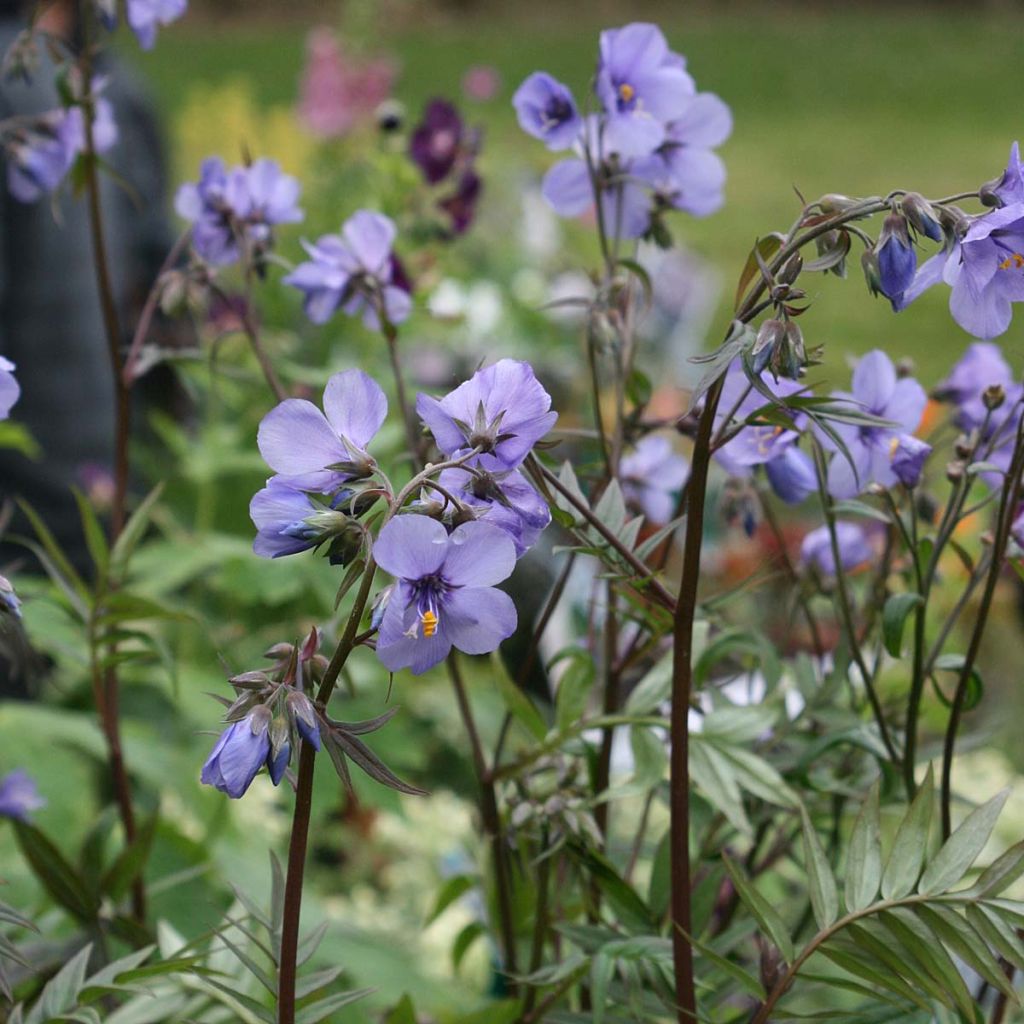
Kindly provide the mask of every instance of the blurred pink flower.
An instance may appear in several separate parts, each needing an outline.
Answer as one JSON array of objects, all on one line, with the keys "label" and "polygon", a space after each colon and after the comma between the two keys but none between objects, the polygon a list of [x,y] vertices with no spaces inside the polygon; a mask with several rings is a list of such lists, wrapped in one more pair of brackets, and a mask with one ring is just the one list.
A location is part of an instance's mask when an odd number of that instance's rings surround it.
[{"label": "blurred pink flower", "polygon": [[474,65],[467,70],[462,79],[462,89],[468,99],[484,102],[493,99],[499,90],[501,83],[501,78],[497,69],[491,65]]},{"label": "blurred pink flower", "polygon": [[350,132],[360,120],[369,117],[383,100],[389,98],[397,73],[395,61],[388,57],[362,58],[344,52],[332,29],[320,27],[311,31],[307,39],[307,57],[300,88],[299,115],[306,128],[314,134],[325,138],[340,137]]}]

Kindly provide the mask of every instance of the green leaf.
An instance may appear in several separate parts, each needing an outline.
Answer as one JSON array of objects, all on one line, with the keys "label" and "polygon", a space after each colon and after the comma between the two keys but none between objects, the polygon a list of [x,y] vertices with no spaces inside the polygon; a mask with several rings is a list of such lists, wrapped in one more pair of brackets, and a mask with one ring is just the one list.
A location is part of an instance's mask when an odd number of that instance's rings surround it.
[{"label": "green leaf", "polygon": [[654,922],[648,907],[633,887],[623,879],[611,861],[598,851],[576,843],[570,843],[567,848],[574,858],[583,865],[593,880],[619,915],[624,925],[640,930],[654,928]]},{"label": "green leaf", "polygon": [[1007,788],[968,815],[961,824],[950,836],[937,854],[926,867],[918,886],[918,891],[923,894],[947,892],[952,886],[961,880],[983,850],[994,829],[996,822],[1009,794]]},{"label": "green leaf", "polygon": [[734,308],[736,312],[740,309],[744,297],[751,283],[760,272],[760,264],[769,262],[780,250],[785,237],[778,233],[772,233],[757,240],[746,261],[740,275],[734,301]]},{"label": "green leaf", "polygon": [[649,789],[659,784],[665,777],[668,766],[668,757],[664,740],[651,728],[635,726],[630,729],[630,740],[634,763],[633,783],[645,789]]},{"label": "green leaf", "polygon": [[603,1024],[608,995],[608,988],[614,974],[615,966],[613,958],[599,952],[591,959],[590,986],[593,1024]]},{"label": "green leaf", "polygon": [[110,557],[110,565],[115,578],[121,580],[127,572],[129,562],[151,519],[153,510],[163,491],[164,485],[161,481],[147,495],[128,519],[113,546]]},{"label": "green leaf", "polygon": [[413,1002],[411,998],[408,994],[403,994],[402,998],[388,1013],[384,1019],[383,1024],[418,1024],[418,1020]]},{"label": "green leaf", "polygon": [[91,601],[92,595],[90,589],[71,565],[53,534],[31,505],[19,498],[18,505],[29,520],[55,572],[76,592],[79,598],[87,604]]},{"label": "green leaf", "polygon": [[737,964],[716,953],[710,946],[691,940],[692,944],[699,954],[725,973],[734,981],[749,995],[758,1000],[763,1000],[765,996],[765,990],[759,981]]},{"label": "green leaf", "polygon": [[886,601],[883,609],[882,624],[883,636],[885,647],[889,654],[896,658],[900,657],[902,648],[902,639],[906,620],[913,609],[924,604],[924,599],[919,593],[902,593],[892,594]]},{"label": "green leaf", "polygon": [[965,909],[966,917],[971,926],[1003,957],[1018,970],[1024,971],[1024,945],[1013,929],[1005,924],[996,912],[983,905],[968,904]]},{"label": "green leaf", "polygon": [[[976,667],[972,667],[962,707],[963,712],[971,710],[979,704],[984,694],[984,683],[981,675]],[[941,655],[935,659],[934,670],[950,671],[961,674],[966,661],[966,655],[955,653]],[[945,706],[950,707],[951,703],[939,688],[936,688],[939,698]]]},{"label": "green leaf", "polygon": [[508,712],[517,720],[538,740],[544,740],[548,730],[543,718],[529,698],[509,676],[498,654],[494,652],[491,656],[491,663],[502,699]]},{"label": "green leaf", "polygon": [[452,904],[463,895],[474,888],[479,884],[479,879],[471,875],[462,874],[451,877],[447,880],[439,892],[432,909],[425,922],[425,926],[429,925],[435,920]]},{"label": "green leaf", "polygon": [[348,992],[329,995],[318,1001],[307,1004],[296,1012],[295,1024],[317,1024],[328,1019],[331,1014],[340,1009],[367,996],[375,991],[371,987]]},{"label": "green leaf", "polygon": [[589,695],[595,679],[595,670],[593,660],[586,652],[574,650],[569,659],[569,664],[559,678],[556,696],[556,728],[559,733],[566,733],[578,725],[585,712]]},{"label": "green leaf", "polygon": [[139,829],[133,841],[125,846],[101,880],[100,885],[101,891],[117,902],[123,897],[143,871],[148,860],[156,830],[158,818],[154,814]]},{"label": "green leaf", "polygon": [[889,526],[892,522],[891,517],[883,511],[861,501],[853,499],[849,499],[832,503],[832,511],[838,515],[855,515],[873,519]]},{"label": "green leaf", "polygon": [[744,807],[741,793],[729,763],[711,743],[699,741],[701,734],[693,734],[690,739],[690,772],[691,780],[714,808],[724,814],[730,824],[740,832],[750,834],[752,829]]},{"label": "green leaf", "polygon": [[25,822],[14,821],[15,834],[21,851],[36,876],[54,899],[83,923],[94,922],[100,907],[99,897],[89,890],[82,878],[47,837],[35,827]]},{"label": "green leaf", "polygon": [[879,811],[879,787],[876,783],[863,803],[851,836],[847,856],[845,890],[845,901],[848,911],[858,911],[870,906],[877,896],[882,874]]},{"label": "green leaf", "polygon": [[743,875],[739,868],[731,860],[728,855],[722,854],[728,872],[736,887],[741,899],[767,936],[776,946],[787,964],[792,963],[795,956],[792,940],[788,928],[779,914],[772,906]]},{"label": "green leaf", "polygon": [[918,917],[934,934],[940,943],[949,948],[992,986],[1005,994],[1016,1003],[1017,996],[983,938],[971,927],[961,915],[944,904],[937,903],[933,906],[919,905],[913,908]]},{"label": "green leaf", "polygon": [[920,875],[926,852],[934,802],[933,768],[929,765],[925,778],[899,827],[882,877],[881,890],[882,897],[887,900],[903,897],[911,892]]},{"label": "green leaf", "polygon": [[647,714],[658,708],[670,696],[673,667],[673,654],[670,650],[646,673],[629,696],[625,704],[625,709],[628,713],[640,715]]},{"label": "green leaf", "polygon": [[805,807],[801,803],[800,808],[805,866],[808,876],[811,903],[815,919],[821,931],[827,928],[838,918],[839,905],[836,884],[829,862]]},{"label": "green leaf", "polygon": [[478,921],[472,921],[461,929],[454,941],[451,952],[453,969],[457,971],[468,950],[477,939],[486,934],[486,928]]},{"label": "green leaf", "polygon": [[[882,958],[873,952],[867,953],[852,947],[827,944],[821,948],[822,954],[842,969],[872,985],[887,989],[923,1008],[928,1008],[928,1003],[894,970],[885,970],[882,966]],[[884,945],[880,944],[885,952],[889,952]],[[855,931],[865,934],[861,928]]]},{"label": "green leaf", "polygon": [[97,572],[97,577],[99,581],[98,587],[101,588],[106,577],[109,563],[109,550],[103,528],[100,523],[95,511],[89,501],[76,487],[72,487],[72,492],[77,505],[87,547]]},{"label": "green leaf", "polygon": [[978,898],[987,898],[996,896],[1003,891],[1024,873],[1024,839],[1000,855],[989,867],[985,869],[971,888],[970,892]]},{"label": "green leaf", "polygon": [[76,953],[45,986],[39,1000],[27,1020],[27,1024],[32,1024],[36,1021],[42,1022],[58,1016],[74,1008],[85,978],[88,962],[92,952],[92,945],[88,944]]}]

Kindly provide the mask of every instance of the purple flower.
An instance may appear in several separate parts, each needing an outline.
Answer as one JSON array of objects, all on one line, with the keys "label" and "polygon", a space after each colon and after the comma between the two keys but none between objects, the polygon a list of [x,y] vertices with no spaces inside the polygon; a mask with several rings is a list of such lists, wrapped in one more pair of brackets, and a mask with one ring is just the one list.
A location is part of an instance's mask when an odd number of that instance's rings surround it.
[{"label": "purple flower", "polygon": [[432,432],[440,450],[449,457],[479,447],[483,453],[477,460],[482,468],[492,470],[513,469],[520,465],[533,447],[554,425],[558,414],[550,410],[551,398],[537,379],[529,363],[505,359],[474,373],[472,377],[439,401],[422,393],[417,396],[417,411]]},{"label": "purple flower", "polygon": [[890,442],[891,456],[890,460],[892,470],[897,479],[908,488],[916,487],[922,476],[924,464],[932,451],[932,446],[910,434],[900,434]]},{"label": "purple flower", "polygon": [[891,421],[893,426],[872,426],[835,422],[832,427],[845,443],[849,457],[827,435],[822,437],[822,443],[835,452],[830,463],[828,475],[828,491],[835,498],[851,498],[859,494],[872,482],[889,488],[899,480],[892,466],[893,442],[902,434],[912,434],[919,425],[927,399],[924,390],[916,380],[908,377],[898,379],[892,362],[882,350],[873,350],[859,361],[853,373],[852,394],[838,393],[833,397],[852,403],[859,411],[882,420]]},{"label": "purple flower", "polygon": [[151,50],[155,44],[158,27],[168,25],[182,16],[187,8],[187,0],[126,0],[126,18],[140,45],[145,50]]},{"label": "purple flower", "polygon": [[[284,485],[295,490],[330,493],[347,481],[369,475],[375,464],[365,450],[387,416],[388,402],[379,385],[363,371],[352,369],[335,374],[328,380],[323,397],[324,413],[308,400],[287,398],[261,420],[257,438],[258,447],[266,463],[283,478],[274,488]],[[275,492],[260,503],[259,514],[263,523],[282,522],[288,508],[298,512],[301,503],[293,499],[285,501]]]},{"label": "purple flower", "polygon": [[633,450],[622,458],[619,469],[619,477],[624,496],[639,507],[653,524],[666,524],[672,517],[676,502],[676,494],[689,477],[689,464],[683,456],[676,453],[667,437],[650,434],[641,439]]},{"label": "purple flower", "polygon": [[5,576],[0,575],[0,607],[4,608],[9,613],[21,619],[21,602],[17,595],[13,586]]},{"label": "purple flower", "polygon": [[[840,521],[835,524],[837,543],[842,571],[848,572],[873,559],[874,550],[864,530],[853,522]],[[805,536],[801,545],[801,561],[805,566],[812,567],[825,576],[830,577],[835,575],[836,567],[828,526],[822,526],[810,532]]]},{"label": "purple flower", "polygon": [[512,599],[493,585],[505,580],[514,568],[516,557],[513,541],[498,527],[479,521],[464,523],[449,534],[442,524],[426,516],[404,515],[389,522],[381,531],[374,546],[374,559],[398,581],[386,607],[377,642],[377,654],[390,671],[408,667],[418,675],[444,659],[453,646],[468,654],[482,654],[492,651],[516,629],[517,617]]},{"label": "purple flower", "polygon": [[378,310],[381,303],[388,321],[395,325],[405,320],[411,309],[410,293],[398,283],[392,251],[396,230],[393,221],[378,213],[362,210],[352,215],[343,225],[340,234],[323,235],[315,244],[302,242],[311,259],[298,265],[283,281],[304,292],[304,309],[310,321],[323,324],[340,308],[349,315],[362,315],[363,322],[373,330],[380,327]]},{"label": "purple flower", "polygon": [[886,218],[878,240],[876,251],[879,274],[879,290],[892,301],[898,301],[903,294],[912,284],[917,266],[916,251],[910,239],[906,219],[900,214],[890,214]]},{"label": "purple flower", "polygon": [[202,769],[201,783],[213,786],[233,799],[238,799],[245,793],[262,766],[270,765],[271,743],[269,732],[271,713],[264,705],[259,705],[244,718],[228,725],[215,744]]},{"label": "purple flower", "polygon": [[[1024,169],[1020,161],[1019,143],[1015,141],[1011,147],[1007,167],[999,179],[982,189],[982,200],[988,205],[1004,206],[1024,202]],[[995,198],[995,202],[988,202],[990,196]]]},{"label": "purple flower", "polygon": [[465,504],[480,514],[480,519],[503,530],[513,540],[517,559],[535,544],[540,534],[550,524],[551,514],[548,505],[518,469],[490,472],[480,469],[472,471],[460,468],[453,468],[442,471],[438,478],[438,483]]},{"label": "purple flower", "polygon": [[[764,466],[769,483],[782,500],[796,505],[817,487],[812,461],[797,446],[806,417],[798,413],[792,416],[796,429],[785,429],[782,425],[745,425],[715,453],[715,458],[732,477],[749,477],[756,466]],[[745,372],[734,365],[729,372],[724,383],[715,426],[716,432],[727,427],[727,417],[733,409],[731,421],[742,423],[768,404],[763,394],[751,388]],[[803,392],[805,386],[784,377],[775,382],[767,372],[760,376],[765,386],[782,399]]]},{"label": "purple flower", "polygon": [[572,148],[583,125],[571,89],[544,72],[535,72],[526,78],[514,94],[512,102],[521,128],[528,134],[540,140],[553,152]]},{"label": "purple flower", "polygon": [[[55,190],[71,169],[76,159],[86,148],[85,130],[82,109],[76,106],[65,110],[50,111],[14,130],[5,142],[8,187],[12,195],[21,202],[30,203]],[[93,83],[95,114],[93,126],[93,141],[97,153],[105,153],[117,142],[118,134],[111,103],[98,95],[104,82],[97,78]]]},{"label": "purple flower", "polygon": [[4,420],[9,417],[11,409],[20,397],[20,387],[14,375],[15,364],[0,355],[0,420]]},{"label": "purple flower", "polygon": [[1024,202],[1017,202],[975,218],[959,243],[938,253],[920,267],[912,284],[893,306],[902,310],[921,294],[940,280],[951,286],[950,311],[955,321],[966,331],[976,337],[986,339],[997,337],[1008,329],[1012,315],[1012,303],[1024,300]]},{"label": "purple flower", "polygon": [[482,180],[472,168],[468,168],[460,176],[455,192],[439,200],[437,206],[451,217],[453,235],[460,235],[466,232],[475,217],[477,204],[482,188]]},{"label": "purple flower", "polygon": [[[258,531],[253,546],[254,553],[263,557],[275,558],[313,549],[329,538],[341,532],[349,520],[343,512],[325,506],[302,491],[294,488],[281,478],[274,476],[251,500],[249,510],[251,518]],[[341,498],[346,498],[346,491],[341,491]]]},{"label": "purple flower", "polygon": [[936,389],[936,396],[945,401],[952,402],[956,407],[955,417],[958,426],[966,432],[980,427],[986,419],[987,412],[982,396],[988,387],[998,386],[1005,392],[1006,398],[1003,409],[1007,410],[1016,405],[1024,394],[1024,388],[1014,380],[1014,376],[999,347],[991,342],[976,342],[969,345],[964,355],[954,366],[949,375]]},{"label": "purple flower", "polygon": [[454,166],[459,155],[464,134],[464,124],[454,105],[444,99],[433,99],[428,103],[421,122],[414,131],[410,141],[410,157],[420,168],[427,182],[434,185],[445,178]]},{"label": "purple flower", "polygon": [[175,210],[182,218],[192,222],[192,247],[207,262],[214,265],[227,265],[239,259],[242,254],[241,241],[252,247],[265,247],[271,241],[271,229],[275,224],[300,222],[304,214],[296,203],[302,189],[296,179],[283,173],[275,160],[259,159],[250,166],[227,169],[219,157],[211,157],[203,161],[198,182],[181,185],[175,200]]},{"label": "purple flower", "polygon": [[634,23],[618,29],[601,32],[599,61],[595,89],[605,112],[604,141],[606,151],[628,157],[647,155],[658,148],[666,138],[666,125],[683,115],[687,99],[695,92],[694,82],[686,71],[684,58],[671,52],[661,30],[653,24]]},{"label": "purple flower", "polygon": [[36,782],[23,769],[16,769],[0,779],[0,817],[27,822],[31,813],[45,806],[47,801],[39,794]]},{"label": "purple flower", "polygon": [[[666,139],[656,152],[636,159],[607,163],[595,140],[601,131],[596,119],[591,119],[586,133],[591,152],[590,163],[598,169],[598,182],[602,195],[602,212],[607,232],[617,238],[639,238],[651,227],[652,212],[661,209],[677,209],[695,216],[707,216],[722,206],[726,174],[723,162],[712,150],[729,136],[733,124],[729,108],[714,94],[702,93],[687,97],[680,117],[666,127]],[[541,188],[549,204],[562,216],[578,216],[594,206],[593,190],[587,160],[579,158],[559,162],[548,171]]]}]

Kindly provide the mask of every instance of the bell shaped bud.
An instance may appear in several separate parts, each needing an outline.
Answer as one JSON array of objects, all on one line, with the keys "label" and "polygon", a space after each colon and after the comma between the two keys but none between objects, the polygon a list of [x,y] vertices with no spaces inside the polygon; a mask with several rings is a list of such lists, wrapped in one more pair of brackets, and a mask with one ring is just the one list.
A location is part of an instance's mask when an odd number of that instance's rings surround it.
[{"label": "bell shaped bud", "polygon": [[910,286],[914,278],[917,265],[916,251],[909,236],[907,219],[902,215],[893,213],[886,217],[875,250],[877,260],[879,280],[878,290],[893,302],[897,301]]},{"label": "bell shaped bud", "polygon": [[917,192],[908,192],[901,201],[901,210],[915,231],[937,242],[943,241],[943,228],[937,217],[935,210],[927,200]]},{"label": "bell shaped bud", "polygon": [[267,756],[266,765],[272,781],[275,786],[279,785],[289,762],[291,753],[288,724],[285,718],[279,715],[274,717],[269,728],[270,744],[270,749]]},{"label": "bell shaped bud", "polygon": [[288,715],[300,736],[314,748],[319,751],[320,747],[320,740],[319,725],[315,709],[311,701],[302,693],[296,690],[291,690],[284,701]]},{"label": "bell shaped bud", "polygon": [[892,470],[901,483],[908,488],[915,488],[920,481],[925,463],[932,451],[932,446],[909,434],[904,434],[894,437],[890,445],[890,458]]},{"label": "bell shaped bud", "polygon": [[1006,398],[1006,392],[1003,386],[999,384],[995,384],[986,387],[981,396],[985,408],[989,411],[994,411],[1001,407],[1004,403]]},{"label": "bell shaped bud", "polygon": [[882,292],[881,286],[879,266],[877,257],[874,251],[865,249],[861,257],[862,268],[869,291],[874,297]]},{"label": "bell shaped bud", "polygon": [[751,358],[754,371],[759,374],[767,368],[775,350],[783,341],[786,333],[785,324],[781,320],[773,318],[765,321],[761,324],[751,351]]},{"label": "bell shaped bud", "polygon": [[824,213],[841,213],[847,211],[856,205],[856,200],[841,194],[831,193],[825,195],[820,198],[817,204]]}]

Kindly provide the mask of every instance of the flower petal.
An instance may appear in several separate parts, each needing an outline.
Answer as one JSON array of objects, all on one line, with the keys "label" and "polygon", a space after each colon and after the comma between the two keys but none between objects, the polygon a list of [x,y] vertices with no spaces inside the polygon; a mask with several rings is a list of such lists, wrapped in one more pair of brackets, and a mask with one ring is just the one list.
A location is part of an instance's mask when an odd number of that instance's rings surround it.
[{"label": "flower petal", "polygon": [[260,423],[257,439],[259,449],[264,459],[273,470],[286,476],[296,476],[317,472],[332,464],[346,459],[349,455],[321,411],[310,402],[300,399],[286,399],[266,415]]},{"label": "flower petal", "polygon": [[415,580],[437,572],[444,562],[449,547],[447,530],[440,522],[423,515],[407,514],[393,519],[385,525],[378,536],[373,548],[373,556],[379,566],[395,578]]},{"label": "flower petal", "polygon": [[327,420],[337,434],[364,449],[380,428],[387,415],[388,403],[384,392],[374,379],[361,370],[351,369],[332,375],[325,388],[323,400]]},{"label": "flower petal", "polygon": [[463,523],[453,531],[448,540],[448,551],[444,561],[443,574],[446,580],[454,586],[469,587],[486,587],[503,581],[511,574],[516,560],[514,544],[504,531],[498,527],[481,521]]},{"label": "flower petal", "polygon": [[468,654],[484,654],[495,650],[501,642],[514,632],[517,624],[517,615],[514,603],[507,594],[492,587],[477,587],[454,591],[445,602],[443,628],[451,643],[460,650]]}]

